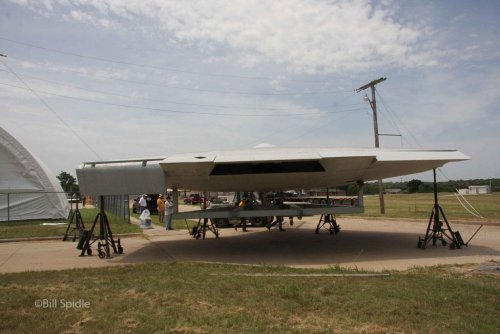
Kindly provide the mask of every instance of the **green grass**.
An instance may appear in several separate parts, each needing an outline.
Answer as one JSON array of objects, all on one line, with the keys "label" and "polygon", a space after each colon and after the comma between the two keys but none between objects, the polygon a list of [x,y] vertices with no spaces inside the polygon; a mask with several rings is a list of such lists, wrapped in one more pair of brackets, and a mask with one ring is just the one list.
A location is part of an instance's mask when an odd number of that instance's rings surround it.
[{"label": "green grass", "polygon": [[[386,213],[383,217],[396,218],[428,219],[432,210],[434,201],[433,194],[389,194],[385,195],[385,201]],[[470,195],[465,197],[470,204],[486,219],[500,222],[500,193],[493,193],[485,195]],[[439,203],[449,220],[472,220],[477,221],[482,219],[473,216],[464,209],[453,194],[447,193],[439,193]],[[379,200],[378,195],[364,197],[365,207],[365,211],[364,216],[373,217],[382,217],[380,213]]]},{"label": "green grass", "polygon": [[[492,275],[465,275],[446,267],[416,269],[401,273],[394,272],[388,277],[357,278],[347,277],[252,277],[228,276],[237,273],[336,273],[341,271],[336,268],[321,270],[304,270],[279,267],[259,267],[182,263],[165,264],[143,264],[130,266],[0,275],[0,333],[32,332],[193,333],[424,333],[498,333],[500,326],[500,279]],[[67,301],[83,299],[90,304],[90,308],[64,310],[60,308],[60,299]],[[52,309],[35,307],[35,302],[42,299],[55,299],[58,306]]]},{"label": "green grass", "polygon": [[[62,238],[65,233],[69,219],[64,220],[47,220],[25,221],[20,221],[4,222],[0,223],[0,239],[20,238],[31,237],[44,237],[59,236]],[[106,215],[110,224],[111,229],[114,234],[131,233],[141,233],[141,230],[136,225],[130,224],[123,219],[108,213]],[[90,229],[98,212],[98,209],[92,208],[82,208],[80,211],[82,219],[86,229]],[[65,223],[65,225],[49,226],[43,226],[42,223],[58,223]]]}]

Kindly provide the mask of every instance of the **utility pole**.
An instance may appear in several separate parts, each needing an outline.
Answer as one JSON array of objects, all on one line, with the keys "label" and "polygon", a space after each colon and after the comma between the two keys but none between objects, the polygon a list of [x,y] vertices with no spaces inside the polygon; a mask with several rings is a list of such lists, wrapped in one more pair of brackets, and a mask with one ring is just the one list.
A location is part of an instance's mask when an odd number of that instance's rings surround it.
[{"label": "utility pole", "polygon": [[[376,85],[386,80],[386,78],[382,77],[380,79],[374,80],[367,84],[357,89],[356,88],[356,92],[360,92],[369,88],[371,89],[371,94],[372,96],[371,101],[365,94],[365,100],[369,102],[373,112],[374,135],[375,137],[375,147],[379,149],[379,139],[378,124],[376,103],[375,86]],[[381,214],[385,214],[384,192],[383,187],[382,179],[379,179],[378,182],[379,194],[380,206],[380,210]]]}]

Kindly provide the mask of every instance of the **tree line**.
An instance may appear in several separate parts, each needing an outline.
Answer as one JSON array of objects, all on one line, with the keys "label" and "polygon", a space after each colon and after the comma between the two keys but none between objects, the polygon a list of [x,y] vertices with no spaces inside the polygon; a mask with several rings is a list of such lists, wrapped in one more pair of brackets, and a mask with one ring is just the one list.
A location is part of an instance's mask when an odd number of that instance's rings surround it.
[{"label": "tree line", "polygon": [[[472,179],[468,180],[453,180],[441,182],[437,182],[438,190],[440,192],[454,192],[458,189],[468,188],[469,186],[490,185],[493,192],[500,191],[500,179]],[[407,182],[383,182],[383,187],[386,193],[388,189],[399,189],[403,193],[433,193],[433,182],[424,182],[417,179],[413,179]],[[378,194],[379,191],[378,186],[378,182],[370,182],[365,183],[364,194]],[[355,196],[357,193],[357,188],[355,185],[339,186],[338,188],[346,191],[348,196]]]}]

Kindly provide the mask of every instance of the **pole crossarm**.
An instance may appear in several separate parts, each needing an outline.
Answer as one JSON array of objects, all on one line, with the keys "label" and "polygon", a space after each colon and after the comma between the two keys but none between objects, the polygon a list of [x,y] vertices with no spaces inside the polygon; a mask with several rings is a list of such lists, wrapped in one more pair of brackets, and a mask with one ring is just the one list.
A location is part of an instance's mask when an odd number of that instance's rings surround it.
[{"label": "pole crossarm", "polygon": [[379,83],[384,81],[388,78],[382,77],[381,78],[374,80],[367,84],[363,86],[362,86],[355,90],[355,92],[361,92],[361,91],[373,86],[374,86]]}]

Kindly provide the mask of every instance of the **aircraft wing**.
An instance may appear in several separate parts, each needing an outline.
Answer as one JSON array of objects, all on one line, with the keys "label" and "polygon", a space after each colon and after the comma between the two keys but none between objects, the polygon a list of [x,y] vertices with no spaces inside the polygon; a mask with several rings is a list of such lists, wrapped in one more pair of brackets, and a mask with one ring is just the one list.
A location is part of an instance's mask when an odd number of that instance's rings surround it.
[{"label": "aircraft wing", "polygon": [[275,191],[291,189],[323,188],[332,187],[363,181],[363,182],[417,173],[440,167],[449,162],[467,160],[471,158],[458,151],[452,150],[416,150],[321,148],[286,149],[282,148],[261,148],[257,149],[180,154],[172,155],[166,158],[125,160],[102,162],[87,162],[77,168],[77,174],[82,194],[91,195],[109,195],[151,193],[162,193],[168,188],[186,189],[202,191]]},{"label": "aircraft wing", "polygon": [[261,148],[257,149],[175,155],[168,157],[159,163],[165,173],[165,179],[167,188],[190,189],[209,191],[270,191],[324,187],[333,187],[361,181],[369,181],[421,172],[440,167],[449,162],[465,160],[470,158],[460,152],[449,150],[400,150],[378,149],[350,149],[328,148],[306,149]]}]

